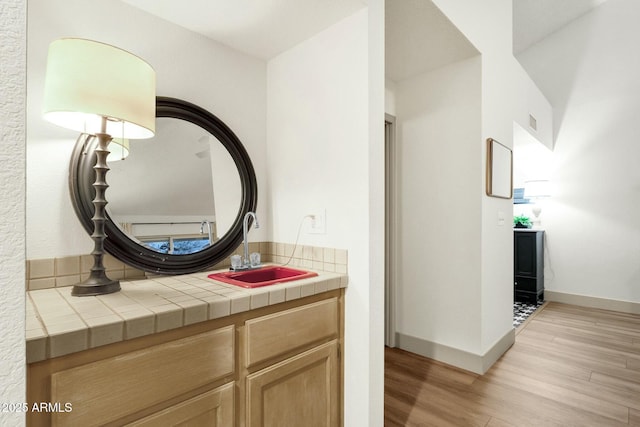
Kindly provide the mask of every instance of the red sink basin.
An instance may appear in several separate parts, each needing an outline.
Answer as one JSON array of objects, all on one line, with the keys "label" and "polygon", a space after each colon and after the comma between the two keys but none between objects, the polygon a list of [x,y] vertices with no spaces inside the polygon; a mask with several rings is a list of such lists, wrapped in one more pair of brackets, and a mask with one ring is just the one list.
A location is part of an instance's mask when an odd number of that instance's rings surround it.
[{"label": "red sink basin", "polygon": [[211,274],[207,276],[211,279],[246,288],[253,288],[265,286],[277,283],[281,283],[296,280],[317,276],[317,273],[304,271],[282,266],[267,266],[255,270],[239,271],[233,271]]}]

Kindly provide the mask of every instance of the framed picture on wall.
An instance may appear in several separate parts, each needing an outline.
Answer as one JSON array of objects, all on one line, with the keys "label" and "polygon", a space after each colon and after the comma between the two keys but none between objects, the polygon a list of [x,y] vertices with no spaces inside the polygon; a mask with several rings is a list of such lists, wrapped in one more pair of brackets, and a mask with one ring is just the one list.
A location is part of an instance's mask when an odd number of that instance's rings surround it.
[{"label": "framed picture on wall", "polygon": [[488,196],[508,199],[512,199],[513,187],[513,167],[512,150],[494,139],[488,137],[487,142],[487,157],[486,180],[486,193]]}]

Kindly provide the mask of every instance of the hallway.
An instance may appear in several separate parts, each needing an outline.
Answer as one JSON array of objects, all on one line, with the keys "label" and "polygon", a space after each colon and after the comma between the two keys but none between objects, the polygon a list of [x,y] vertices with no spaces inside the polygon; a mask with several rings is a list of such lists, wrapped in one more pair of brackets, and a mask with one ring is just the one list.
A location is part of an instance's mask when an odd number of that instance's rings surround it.
[{"label": "hallway", "polygon": [[387,348],[385,355],[385,426],[615,426],[640,425],[640,315],[635,315],[553,303],[549,303],[537,311],[536,315],[518,330],[515,345],[483,376],[453,368],[400,350]]}]

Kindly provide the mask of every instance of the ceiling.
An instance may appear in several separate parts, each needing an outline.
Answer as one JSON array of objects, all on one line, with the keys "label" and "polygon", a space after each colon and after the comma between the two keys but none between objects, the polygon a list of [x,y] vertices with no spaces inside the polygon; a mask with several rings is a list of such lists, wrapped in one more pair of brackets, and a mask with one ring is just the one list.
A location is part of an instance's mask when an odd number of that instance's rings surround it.
[{"label": "ceiling", "polygon": [[[399,81],[478,54],[478,52],[466,38],[430,0],[386,0],[385,5],[386,75],[390,80]],[[513,0],[513,54],[520,53],[606,1],[607,0]]]},{"label": "ceiling", "polygon": [[513,0],[513,53],[518,54],[566,25],[572,21],[589,12],[594,8],[605,2],[607,0]]},{"label": "ceiling", "polygon": [[184,0],[180,1],[170,0],[122,0],[122,1],[163,19],[205,36],[246,54],[267,60],[285,51],[361,9],[367,5],[367,0]]},{"label": "ceiling", "polygon": [[387,78],[393,81],[400,81],[441,67],[447,64],[459,61],[478,54],[475,48],[430,0],[385,0],[385,70]]},{"label": "ceiling", "polygon": [[[289,49],[317,33],[354,13],[367,5],[368,0],[185,0],[178,2],[174,0],[121,0],[130,5],[252,56],[267,60]],[[386,75],[390,80],[398,81],[479,54],[473,46],[430,0],[385,0]],[[518,54],[607,0],[513,0],[513,31],[514,53]]]}]

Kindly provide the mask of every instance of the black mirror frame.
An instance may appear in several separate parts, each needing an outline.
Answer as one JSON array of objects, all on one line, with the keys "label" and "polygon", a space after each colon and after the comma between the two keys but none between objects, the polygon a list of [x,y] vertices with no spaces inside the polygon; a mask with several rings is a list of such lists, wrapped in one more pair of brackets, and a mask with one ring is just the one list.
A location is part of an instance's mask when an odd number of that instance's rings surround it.
[{"label": "black mirror frame", "polygon": [[[107,212],[105,227],[106,237],[104,247],[106,251],[126,264],[141,270],[158,274],[173,275],[198,272],[221,262],[232,253],[243,241],[243,218],[246,213],[256,209],[258,192],[256,176],[249,155],[237,136],[227,125],[214,115],[198,106],[183,100],[167,97],[156,97],[156,117],[167,117],[185,120],[199,126],[213,135],[222,143],[234,160],[240,176],[242,195],[238,214],[228,232],[211,246],[197,253],[181,255],[164,254],[156,252],[137,243],[130,238],[116,225]],[[97,139],[93,135],[81,134],[76,144],[71,157],[69,176],[69,187],[73,207],[82,225],[89,234],[93,233],[93,223],[91,219],[94,212],[93,200],[95,193],[93,186],[95,173],[93,169]]]}]

